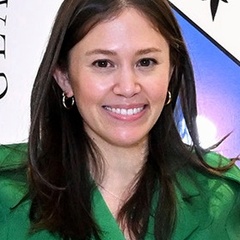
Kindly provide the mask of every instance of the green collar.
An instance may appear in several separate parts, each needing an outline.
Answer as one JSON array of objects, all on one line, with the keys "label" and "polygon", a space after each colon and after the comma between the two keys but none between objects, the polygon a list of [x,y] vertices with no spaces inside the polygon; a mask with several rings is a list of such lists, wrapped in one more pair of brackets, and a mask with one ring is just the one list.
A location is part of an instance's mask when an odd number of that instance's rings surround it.
[{"label": "green collar", "polygon": [[102,239],[107,240],[111,240],[115,239],[120,240],[125,240],[125,238],[116,221],[106,204],[101,194],[97,188],[94,190],[93,197],[93,201],[92,205],[93,209],[93,213],[95,217],[95,220],[99,226],[102,232]]}]

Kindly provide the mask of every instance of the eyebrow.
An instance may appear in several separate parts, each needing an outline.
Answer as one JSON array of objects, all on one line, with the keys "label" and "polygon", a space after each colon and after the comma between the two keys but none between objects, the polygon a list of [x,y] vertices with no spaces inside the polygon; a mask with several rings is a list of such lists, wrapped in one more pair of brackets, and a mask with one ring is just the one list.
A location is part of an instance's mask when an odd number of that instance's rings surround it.
[{"label": "eyebrow", "polygon": [[114,51],[102,49],[93,49],[95,50],[88,51],[86,52],[86,56],[90,56],[96,54],[111,55],[113,56],[116,55],[118,54]]},{"label": "eyebrow", "polygon": [[[118,54],[114,51],[103,49],[93,49],[95,50],[88,51],[84,54],[86,54],[86,56],[90,56],[96,54],[101,54],[106,55],[115,56]],[[152,48],[141,49],[137,51],[135,55],[141,55],[157,52],[162,52],[162,50],[161,49],[152,47]]]},{"label": "eyebrow", "polygon": [[145,49],[141,49],[137,51],[136,55],[141,55],[157,52],[162,52],[162,50],[158,48],[147,48]]}]

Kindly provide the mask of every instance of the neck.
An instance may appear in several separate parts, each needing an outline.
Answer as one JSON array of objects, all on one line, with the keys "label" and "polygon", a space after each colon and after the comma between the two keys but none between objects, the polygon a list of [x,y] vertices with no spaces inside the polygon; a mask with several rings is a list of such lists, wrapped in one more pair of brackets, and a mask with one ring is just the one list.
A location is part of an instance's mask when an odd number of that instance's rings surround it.
[{"label": "neck", "polygon": [[131,181],[139,172],[142,168],[145,162],[146,158],[145,154],[146,150],[146,144],[141,144],[143,145],[132,148],[123,148],[115,147],[104,149],[102,149],[102,152],[105,163],[105,182],[108,178],[112,179],[121,178],[118,180],[125,181]]},{"label": "neck", "polygon": [[100,185],[112,192],[118,196],[122,195],[123,192],[131,186],[145,163],[146,159],[147,145],[147,140],[143,141],[140,143],[133,146],[128,147],[116,146],[109,144],[105,142],[97,141],[95,138],[94,140],[101,152],[103,158],[104,164],[104,174],[101,182],[96,183]]},{"label": "neck", "polygon": [[134,146],[128,147],[124,147],[112,145],[95,138],[93,140],[99,149],[101,153],[104,163],[104,168],[103,175],[101,179],[95,179],[98,188],[101,193],[104,200],[112,214],[116,219],[118,215],[119,211],[127,200],[133,194],[134,190],[134,186],[137,179],[138,175],[146,161],[146,154],[148,150],[147,145],[147,139],[138,144]]}]

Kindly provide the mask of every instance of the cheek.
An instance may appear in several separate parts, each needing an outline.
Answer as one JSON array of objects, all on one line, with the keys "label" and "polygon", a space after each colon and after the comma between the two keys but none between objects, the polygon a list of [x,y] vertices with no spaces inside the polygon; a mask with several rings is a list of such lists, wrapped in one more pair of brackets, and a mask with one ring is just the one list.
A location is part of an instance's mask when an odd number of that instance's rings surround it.
[{"label": "cheek", "polygon": [[85,110],[93,106],[94,105],[101,105],[102,100],[106,94],[107,90],[107,86],[103,82],[98,79],[91,76],[85,74],[80,76],[72,82],[74,97],[75,97],[76,103],[80,112]]},{"label": "cheek", "polygon": [[87,74],[82,74],[78,72],[71,76],[71,83],[73,90],[75,98],[76,99],[81,99],[90,98],[91,94],[93,94],[95,91],[96,87],[92,80],[91,79]]},{"label": "cheek", "polygon": [[98,91],[95,89],[85,84],[78,84],[74,89],[74,95],[76,102],[77,105],[79,109],[82,109],[87,107],[97,100],[98,96]]},{"label": "cheek", "polygon": [[153,101],[161,105],[160,103],[164,103],[167,95],[168,87],[168,79],[167,77],[165,81],[156,81],[151,84],[149,84],[148,90],[149,94],[151,97],[152,101]]},{"label": "cheek", "polygon": [[161,113],[166,101],[166,96],[165,92],[154,96],[155,97],[153,103],[154,108],[155,106],[155,110],[157,113]]},{"label": "cheek", "polygon": [[83,93],[86,92],[90,92],[94,93],[95,92],[100,92],[98,93],[105,91],[108,87],[109,89],[109,82],[108,78],[100,76],[97,75],[92,73],[87,70],[84,69],[80,72],[79,72],[73,76],[72,77],[72,84],[73,88],[76,93],[79,92]]}]

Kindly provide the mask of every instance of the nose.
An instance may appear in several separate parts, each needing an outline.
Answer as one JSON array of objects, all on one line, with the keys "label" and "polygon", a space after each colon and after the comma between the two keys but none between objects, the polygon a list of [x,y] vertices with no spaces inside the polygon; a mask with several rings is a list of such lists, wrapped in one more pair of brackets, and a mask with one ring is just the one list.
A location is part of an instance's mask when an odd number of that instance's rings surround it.
[{"label": "nose", "polygon": [[134,69],[121,69],[123,70],[119,71],[117,77],[116,75],[115,83],[113,89],[114,94],[123,96],[127,98],[131,98],[132,97],[141,91],[141,85],[139,79],[139,78],[135,72]]}]

